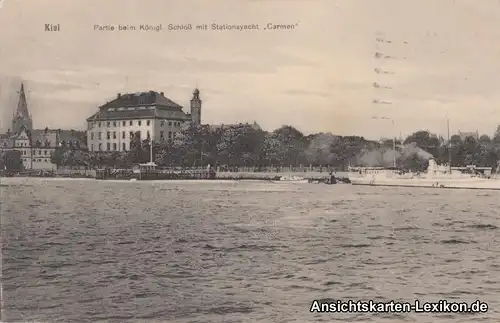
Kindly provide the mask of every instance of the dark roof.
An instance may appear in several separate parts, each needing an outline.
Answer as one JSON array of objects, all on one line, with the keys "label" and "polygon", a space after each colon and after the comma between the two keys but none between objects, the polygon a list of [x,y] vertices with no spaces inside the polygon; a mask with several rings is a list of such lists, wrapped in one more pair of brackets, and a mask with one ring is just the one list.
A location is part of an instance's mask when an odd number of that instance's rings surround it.
[{"label": "dark roof", "polygon": [[150,107],[131,107],[118,109],[114,108],[102,109],[86,120],[88,121],[111,120],[116,119],[116,120],[156,118],[167,119],[190,120],[190,117],[181,110],[173,110],[167,109],[160,107],[148,106]]},{"label": "dark roof", "polygon": [[182,106],[165,97],[163,94],[153,91],[148,92],[141,92],[129,94],[118,95],[116,99],[99,107],[99,111],[86,120],[89,121],[96,120],[119,119],[146,118],[158,118],[189,119],[182,110]]},{"label": "dark roof", "polygon": [[[47,142],[50,148],[56,148],[58,144],[62,142],[71,143],[78,143],[81,148],[86,148],[86,143],[85,141],[86,131],[66,130],[44,129],[32,129],[34,130],[27,131],[31,140],[31,145],[33,146],[39,141],[43,146]],[[0,141],[4,147],[12,147],[15,141],[21,133],[16,133],[18,134],[14,134],[7,139]]]}]

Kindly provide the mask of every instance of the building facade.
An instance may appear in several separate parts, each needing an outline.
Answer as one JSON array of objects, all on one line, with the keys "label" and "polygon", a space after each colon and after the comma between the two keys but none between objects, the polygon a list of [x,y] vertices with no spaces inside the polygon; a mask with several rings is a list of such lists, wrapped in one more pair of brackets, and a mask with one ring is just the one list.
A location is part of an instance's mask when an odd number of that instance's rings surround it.
[{"label": "building facade", "polygon": [[99,107],[99,111],[87,119],[87,147],[92,151],[128,151],[133,140],[153,139],[153,141],[173,139],[182,129],[183,125],[188,123],[201,124],[201,102],[199,89],[195,89],[191,101],[191,113],[185,113],[182,106],[165,97],[163,92],[158,93],[154,91],[123,94],[118,93],[115,99]]},{"label": "building facade", "polygon": [[46,128],[41,130],[39,129],[33,129],[33,121],[31,115],[29,114],[27,102],[23,84],[21,84],[17,108],[12,119],[12,126],[5,135],[0,135],[0,151],[4,151],[13,150],[20,151],[24,169],[52,170],[57,168],[56,164],[52,163],[51,158],[56,149],[62,146],[69,146],[81,149],[85,149],[84,139],[82,140],[84,133],[73,130],[54,130]]}]

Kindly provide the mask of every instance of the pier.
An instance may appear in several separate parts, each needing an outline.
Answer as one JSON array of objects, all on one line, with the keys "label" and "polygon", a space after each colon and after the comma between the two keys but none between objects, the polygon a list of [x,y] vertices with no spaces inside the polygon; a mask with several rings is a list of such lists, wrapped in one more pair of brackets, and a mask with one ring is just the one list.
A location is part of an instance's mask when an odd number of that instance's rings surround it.
[{"label": "pier", "polygon": [[193,169],[195,170],[185,169],[178,170],[176,169],[141,169],[139,172],[131,169],[98,169],[96,172],[96,179],[103,180],[109,179],[122,180],[129,180],[133,179],[140,180],[208,180],[217,178],[214,170],[205,170]]}]

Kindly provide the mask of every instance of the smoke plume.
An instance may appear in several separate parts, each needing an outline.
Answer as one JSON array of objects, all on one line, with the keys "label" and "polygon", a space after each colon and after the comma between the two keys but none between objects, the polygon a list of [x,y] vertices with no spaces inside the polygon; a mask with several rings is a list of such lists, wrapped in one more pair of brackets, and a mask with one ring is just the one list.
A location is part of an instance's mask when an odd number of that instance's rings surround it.
[{"label": "smoke plume", "polygon": [[310,162],[314,162],[318,161],[323,164],[328,164],[336,158],[335,154],[331,153],[331,148],[332,144],[336,142],[337,138],[336,136],[330,133],[320,133],[313,138],[305,152],[307,158]]},{"label": "smoke plume", "polygon": [[417,146],[415,143],[404,145],[398,145],[395,150],[391,148],[385,147],[380,148],[371,150],[366,150],[361,152],[356,158],[356,162],[359,166],[372,167],[389,167],[393,166],[394,158],[399,161],[414,157],[415,156],[422,160],[426,161],[434,157],[433,155]]}]

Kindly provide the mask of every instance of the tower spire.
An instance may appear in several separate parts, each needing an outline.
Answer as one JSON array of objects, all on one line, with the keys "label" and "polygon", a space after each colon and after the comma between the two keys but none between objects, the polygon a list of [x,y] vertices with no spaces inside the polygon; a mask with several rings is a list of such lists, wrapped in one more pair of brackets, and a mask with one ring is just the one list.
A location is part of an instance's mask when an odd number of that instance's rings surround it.
[{"label": "tower spire", "polygon": [[28,110],[26,97],[24,89],[24,85],[22,82],[21,87],[19,93],[18,103],[15,115],[17,118],[30,119],[30,116]]},{"label": "tower spire", "polygon": [[12,130],[17,133],[21,130],[22,126],[27,130],[32,130],[32,119],[30,115],[28,110],[26,97],[23,83],[21,83],[21,87],[19,92],[18,104],[12,122]]}]

